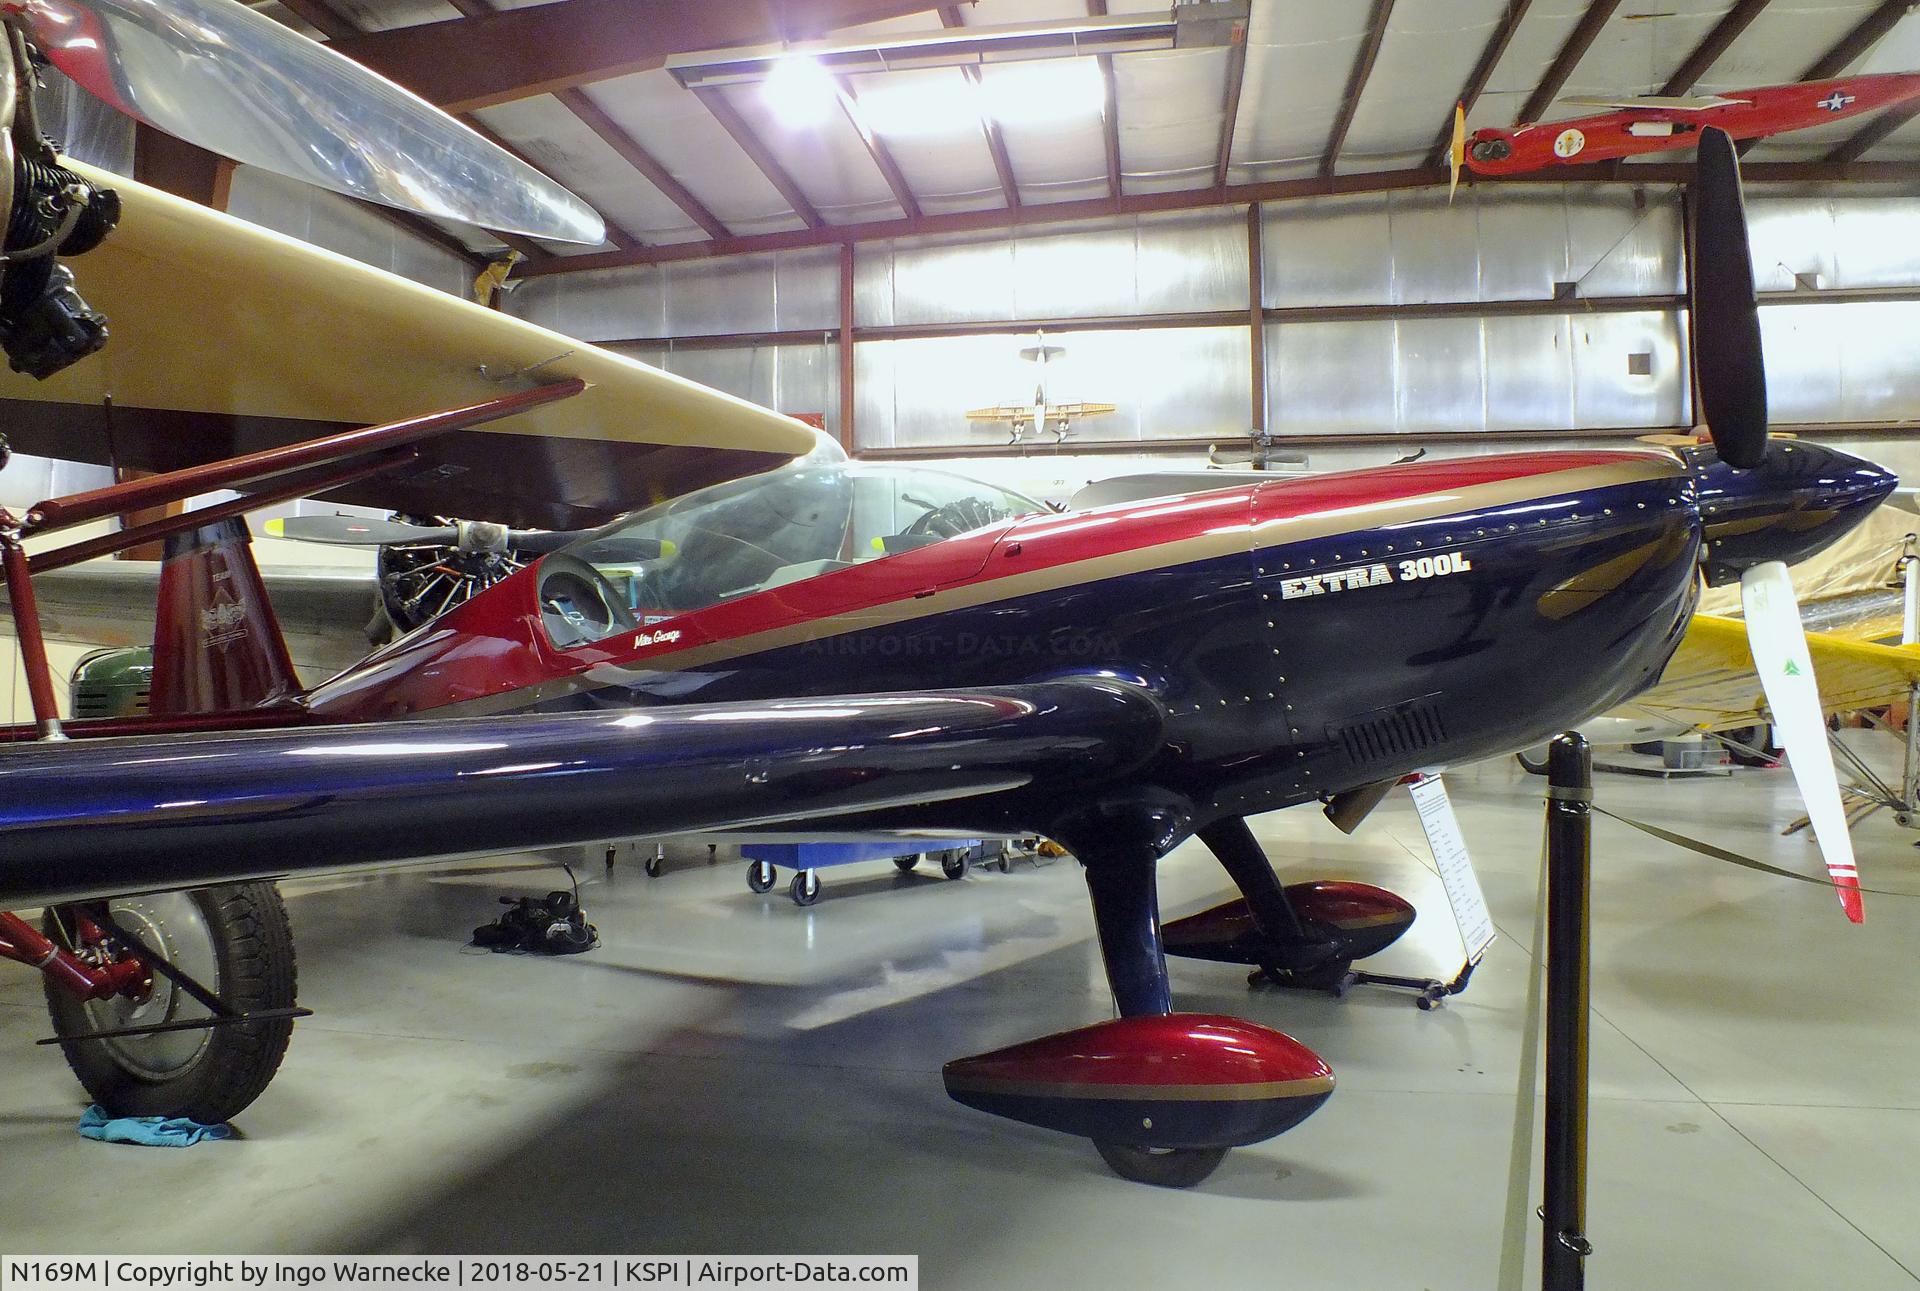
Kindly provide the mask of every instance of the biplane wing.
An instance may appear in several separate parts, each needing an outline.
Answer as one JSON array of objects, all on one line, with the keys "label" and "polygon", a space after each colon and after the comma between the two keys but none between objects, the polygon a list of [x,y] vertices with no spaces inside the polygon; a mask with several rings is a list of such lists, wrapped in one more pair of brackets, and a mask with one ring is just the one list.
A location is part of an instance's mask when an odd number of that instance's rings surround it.
[{"label": "biplane wing", "polygon": [[0,372],[0,412],[15,450],[75,460],[165,470],[500,397],[531,385],[578,376],[589,384],[584,394],[426,442],[413,466],[329,493],[329,498],[424,515],[451,515],[545,528],[587,528],[649,501],[775,466],[813,449],[816,433],[795,419],[125,179],[67,164],[121,195],[123,220],[101,246],[72,261],[80,291],[108,320],[111,338],[103,352],[44,381]]},{"label": "biplane wing", "polygon": [[[1761,720],[1767,705],[1749,647],[1745,625],[1734,619],[1697,614],[1658,684],[1624,707],[1637,714],[1648,714],[1683,727],[1716,730],[1752,725]],[[1830,714],[1904,702],[1913,683],[1920,680],[1920,645],[1894,646],[1847,640],[1817,632],[1806,635],[1823,710]]]}]

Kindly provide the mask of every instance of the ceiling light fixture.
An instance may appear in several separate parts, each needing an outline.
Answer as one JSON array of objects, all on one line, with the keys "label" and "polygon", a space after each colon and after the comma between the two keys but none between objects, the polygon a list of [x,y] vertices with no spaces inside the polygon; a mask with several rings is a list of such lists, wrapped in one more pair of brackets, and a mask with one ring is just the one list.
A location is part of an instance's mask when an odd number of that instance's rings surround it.
[{"label": "ceiling light fixture", "polygon": [[1104,110],[1105,86],[1098,62],[1090,57],[1075,59],[993,66],[982,72],[980,89],[986,112],[1000,124],[1013,126],[1054,124],[1085,117],[1099,118]]},{"label": "ceiling light fixture", "polygon": [[790,55],[775,60],[761,85],[761,95],[784,126],[805,128],[819,125],[837,108],[839,89],[832,75],[814,58],[802,55]]},{"label": "ceiling light fixture", "polygon": [[954,69],[923,72],[911,77],[868,77],[858,95],[858,116],[875,134],[899,138],[956,137],[979,129],[985,119],[1013,127],[1055,125],[1079,119],[1098,119],[1104,110],[1104,84],[1097,61],[1083,58],[993,66],[983,71],[978,82]]},{"label": "ceiling light fixture", "polygon": [[872,83],[861,88],[858,100],[860,117],[874,133],[892,138],[954,136],[979,130],[984,115],[983,98],[976,83],[955,69],[924,72],[908,78],[868,78]]},{"label": "ceiling light fixture", "polygon": [[1167,49],[1227,46],[1236,27],[1244,31],[1248,0],[1190,0],[1153,13],[1093,16],[1059,21],[958,28],[866,41],[828,39],[712,50],[671,56],[664,67],[687,88],[771,80],[791,59],[808,58],[830,77],[892,71],[953,67],[987,68],[1010,63]]}]

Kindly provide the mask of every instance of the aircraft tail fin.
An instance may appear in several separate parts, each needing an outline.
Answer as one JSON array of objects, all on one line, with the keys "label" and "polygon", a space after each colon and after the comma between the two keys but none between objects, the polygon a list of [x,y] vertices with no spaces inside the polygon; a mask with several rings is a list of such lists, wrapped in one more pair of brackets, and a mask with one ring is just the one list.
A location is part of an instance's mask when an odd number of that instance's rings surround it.
[{"label": "aircraft tail fin", "polygon": [[150,712],[170,716],[231,711],[256,707],[296,693],[301,688],[251,549],[251,537],[244,519],[233,517],[167,538],[158,593]]}]

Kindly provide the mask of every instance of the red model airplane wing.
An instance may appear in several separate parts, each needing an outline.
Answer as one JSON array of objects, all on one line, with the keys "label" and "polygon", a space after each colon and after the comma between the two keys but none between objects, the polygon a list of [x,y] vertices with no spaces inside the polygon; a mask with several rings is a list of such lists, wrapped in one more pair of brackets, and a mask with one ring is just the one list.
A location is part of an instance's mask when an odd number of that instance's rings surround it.
[{"label": "red model airplane wing", "polygon": [[1118,777],[1161,750],[1165,709],[1149,692],[1123,682],[1082,678],[984,689],[263,730],[244,734],[41,742],[0,750],[0,909],[299,873],[322,873],[603,840],[831,820],[884,829],[887,810],[910,806],[923,830],[932,804],[956,803],[954,823],[985,834],[1014,832],[1019,822],[966,811],[966,798],[1028,787],[1047,803]]},{"label": "red model airplane wing", "polygon": [[[1880,110],[1920,96],[1920,74],[1883,74],[1737,90],[1722,95],[1614,100],[1614,112],[1563,120],[1522,125],[1512,130],[1482,128],[1465,141],[1464,162],[1474,173],[1493,175],[1523,173],[1560,165],[1578,165],[1695,146],[1700,130],[1712,125],[1737,140],[1752,139],[1816,126]],[[1561,102],[1592,103],[1593,99],[1574,99]]]}]

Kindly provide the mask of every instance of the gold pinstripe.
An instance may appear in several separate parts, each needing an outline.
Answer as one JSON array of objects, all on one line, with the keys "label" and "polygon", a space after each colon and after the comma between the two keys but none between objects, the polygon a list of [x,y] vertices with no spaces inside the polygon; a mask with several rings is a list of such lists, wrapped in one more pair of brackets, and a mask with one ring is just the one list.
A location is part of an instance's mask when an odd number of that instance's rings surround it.
[{"label": "gold pinstripe", "polygon": [[1392,913],[1364,916],[1358,916],[1346,919],[1327,920],[1341,930],[1351,930],[1405,922],[1409,919],[1406,914]]},{"label": "gold pinstripe", "polygon": [[1252,1083],[1172,1085],[1108,1085],[1085,1082],[1008,1082],[968,1076],[947,1076],[945,1084],[949,1091],[1006,1096],[1127,1101],[1210,1102],[1260,1101],[1270,1099],[1308,1096],[1332,1091],[1336,1081],[1331,1074],[1325,1076]]},{"label": "gold pinstripe", "polygon": [[813,619],[652,656],[643,656],[514,691],[435,708],[435,715],[475,715],[505,711],[557,697],[622,684],[631,665],[661,672],[692,669],[772,650],[1067,587],[1378,526],[1429,519],[1459,511],[1500,506],[1539,497],[1617,485],[1680,478],[1685,470],[1672,454],[1648,452],[1630,460],[1494,481],[1462,488],[1264,521],[1249,531],[1243,524],[1168,542],[937,589],[930,595],[887,603],[829,618]]}]

